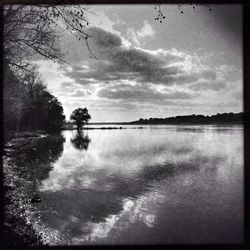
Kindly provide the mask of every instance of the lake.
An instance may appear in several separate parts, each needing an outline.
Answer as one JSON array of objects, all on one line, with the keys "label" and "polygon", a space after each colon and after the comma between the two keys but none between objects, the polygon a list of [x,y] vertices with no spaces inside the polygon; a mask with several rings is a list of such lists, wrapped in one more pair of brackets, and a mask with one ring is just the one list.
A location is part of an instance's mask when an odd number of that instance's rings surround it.
[{"label": "lake", "polygon": [[42,142],[37,143],[34,150],[27,153],[17,164],[24,166],[33,164],[33,172],[28,178],[37,180],[36,187],[42,202],[35,204],[36,214],[39,218],[39,230],[43,230],[44,238],[55,235],[50,244],[68,245],[115,244],[169,244],[212,243],[239,243],[243,241],[244,208],[243,177],[243,126],[226,126],[205,125],[197,126],[171,126],[163,125],[145,126],[141,129],[134,129],[139,126],[131,126],[118,125],[127,129],[101,130],[86,130],[80,135],[75,131],[64,130],[61,135],[44,137]]}]

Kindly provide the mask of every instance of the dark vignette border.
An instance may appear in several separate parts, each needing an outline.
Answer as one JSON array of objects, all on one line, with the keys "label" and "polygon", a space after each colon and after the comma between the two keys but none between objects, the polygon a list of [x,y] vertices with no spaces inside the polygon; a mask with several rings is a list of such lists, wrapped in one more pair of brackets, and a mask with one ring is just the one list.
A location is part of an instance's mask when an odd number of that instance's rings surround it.
[{"label": "dark vignette border", "polygon": [[[238,248],[244,248],[250,245],[249,218],[248,211],[250,214],[250,206],[249,197],[250,183],[249,179],[250,173],[250,153],[249,149],[250,143],[250,74],[249,66],[250,62],[250,26],[247,25],[250,24],[250,0],[180,0],[0,0],[0,80],[0,91],[1,95],[0,104],[0,115],[1,119],[0,128],[0,151],[3,156],[3,137],[4,133],[3,128],[3,100],[2,96],[3,90],[3,38],[3,23],[2,4],[30,4],[35,5],[47,3],[50,4],[165,4],[170,3],[174,4],[181,3],[218,4],[241,4],[243,7],[243,58],[244,86],[244,94],[243,92],[244,100],[244,152],[244,205],[245,209],[244,214],[244,242],[241,244],[219,244],[185,245],[134,245],[102,246],[84,246],[84,248],[104,248],[108,249],[117,247],[120,248],[129,249],[136,248],[136,249],[173,247],[174,248],[178,247],[183,248],[197,248],[201,247],[204,249],[215,247],[226,247],[227,249]],[[4,217],[4,205],[3,174],[3,169],[1,166],[0,175],[0,221],[1,234],[0,237],[0,247],[5,245],[5,240],[2,236],[3,223]],[[38,249],[49,249],[51,248],[64,249],[78,248],[82,246],[75,246],[67,247],[60,246],[51,247],[46,246],[42,247],[35,247]],[[2,162],[2,156],[1,158],[1,164]]]}]

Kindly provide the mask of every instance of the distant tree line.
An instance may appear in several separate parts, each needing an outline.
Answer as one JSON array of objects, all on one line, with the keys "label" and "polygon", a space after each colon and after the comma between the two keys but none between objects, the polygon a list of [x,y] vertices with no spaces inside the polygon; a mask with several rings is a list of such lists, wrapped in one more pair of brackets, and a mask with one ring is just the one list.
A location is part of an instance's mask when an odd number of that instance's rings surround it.
[{"label": "distant tree line", "polygon": [[130,123],[133,124],[171,124],[190,123],[198,124],[219,123],[242,123],[243,121],[243,112],[238,113],[234,113],[230,112],[231,113],[218,113],[215,115],[210,116],[198,115],[192,114],[194,115],[179,116],[164,118],[154,118],[144,119],[142,118],[137,121],[134,121]]}]

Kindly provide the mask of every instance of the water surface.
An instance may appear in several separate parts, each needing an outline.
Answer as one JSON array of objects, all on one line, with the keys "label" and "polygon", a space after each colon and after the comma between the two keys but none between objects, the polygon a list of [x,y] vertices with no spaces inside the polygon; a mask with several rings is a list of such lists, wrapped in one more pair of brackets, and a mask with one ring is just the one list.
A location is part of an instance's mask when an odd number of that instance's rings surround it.
[{"label": "water surface", "polygon": [[[241,126],[158,126],[141,126],[145,129],[132,129],[112,130],[86,130],[80,135],[73,131],[64,131],[61,136],[65,138],[54,143],[54,151],[49,147],[40,148],[42,158],[42,151],[50,152],[48,158],[50,167],[42,168],[46,173],[40,178],[38,189],[42,202],[36,205],[40,212],[43,225],[60,236],[60,242],[55,244],[168,244],[195,243],[237,243],[242,241],[243,237],[243,130]],[[46,164],[40,159],[39,164]]]}]

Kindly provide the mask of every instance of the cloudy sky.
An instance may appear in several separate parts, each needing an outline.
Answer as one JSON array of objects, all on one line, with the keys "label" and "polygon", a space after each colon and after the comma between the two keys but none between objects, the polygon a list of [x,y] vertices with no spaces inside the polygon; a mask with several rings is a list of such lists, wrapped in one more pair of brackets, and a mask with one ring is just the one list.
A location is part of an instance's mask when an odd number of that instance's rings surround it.
[{"label": "cloudy sky", "polygon": [[91,58],[84,42],[76,39],[65,31],[62,36],[62,50],[67,52],[67,65],[62,66],[41,60],[36,62],[39,66],[39,70],[52,93],[62,102],[67,120],[74,108],[87,107],[92,117],[91,122],[126,121],[136,120],[140,118],[161,117],[166,117],[179,115],[200,114],[208,115],[225,112],[241,112],[243,108],[242,88],[243,90],[242,59],[242,9],[240,5],[213,5],[211,12],[207,7],[199,6],[194,9],[188,5],[182,7],[183,15],[176,5],[162,5],[161,10],[166,17],[162,23],[156,21],[157,11],[154,5],[92,5],[91,10],[94,14],[88,14],[89,25],[88,33],[92,36],[89,40],[89,45],[96,58]]}]

